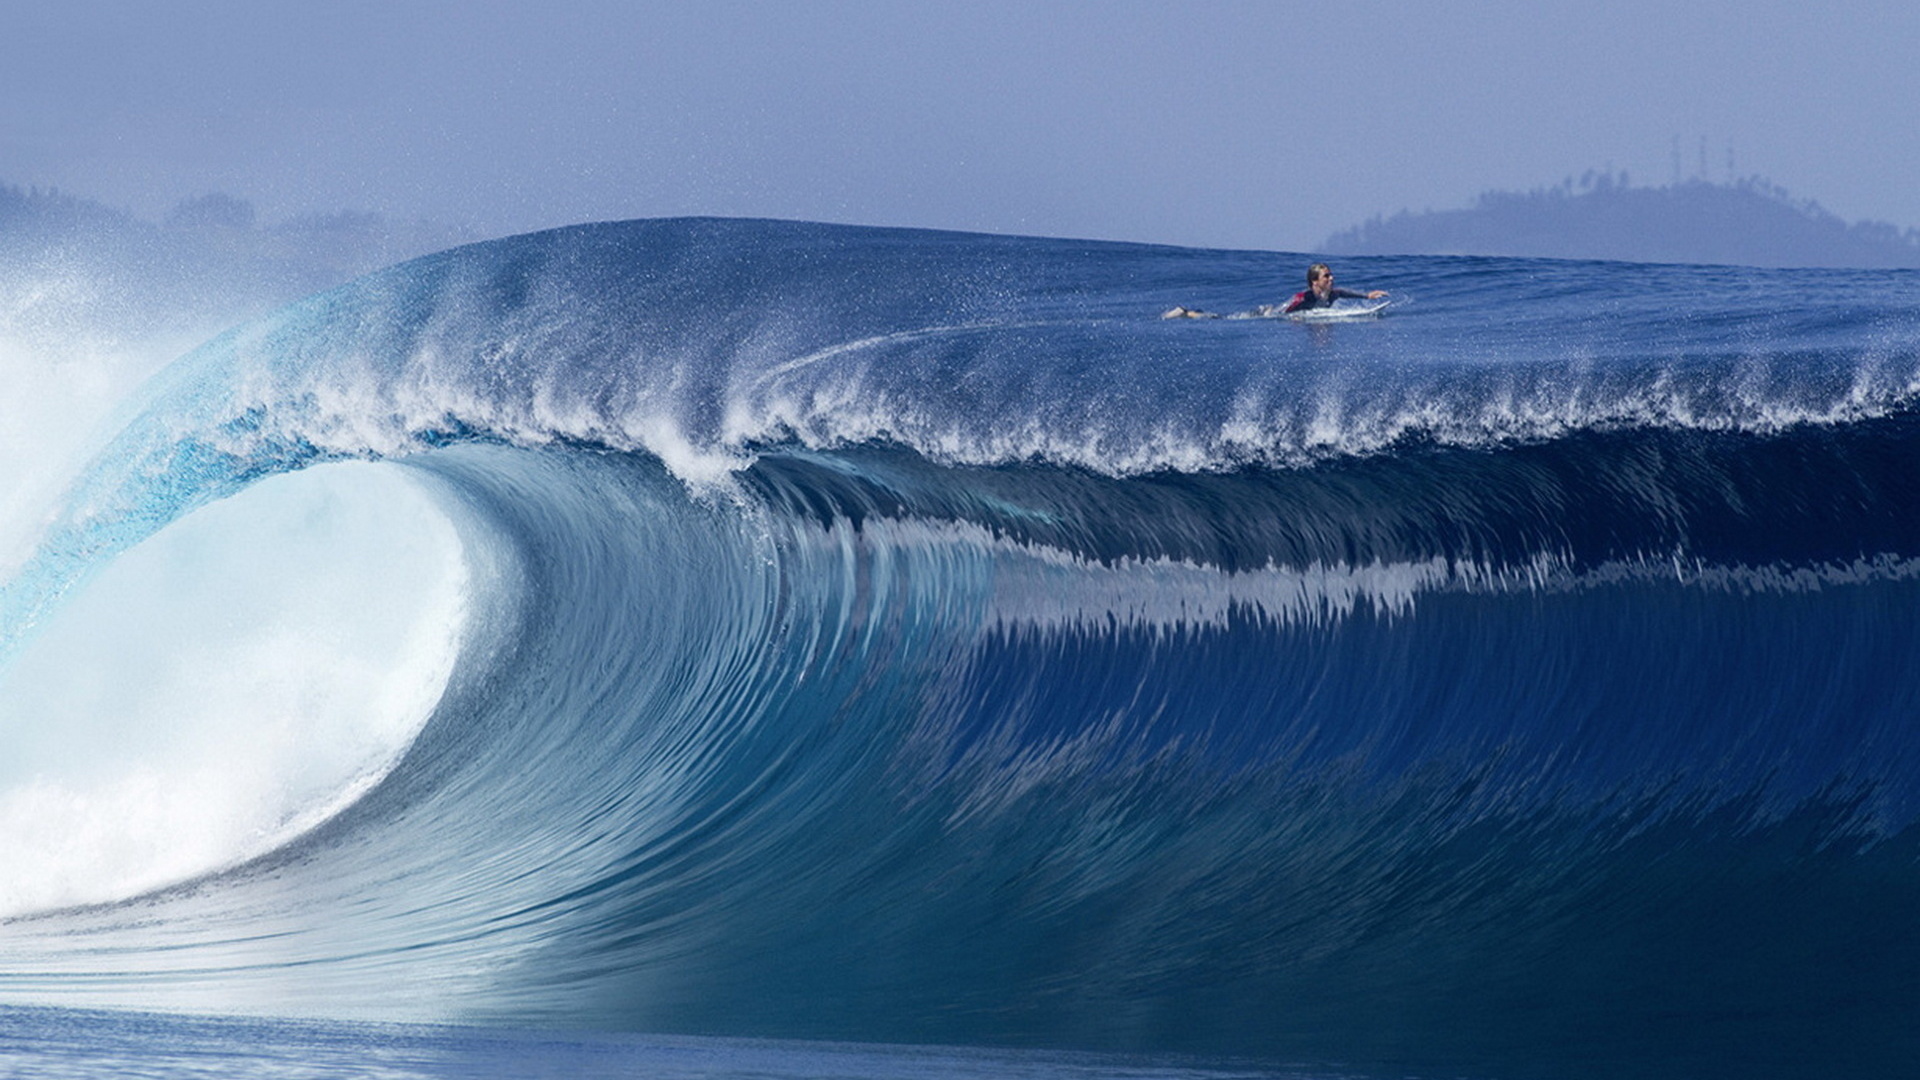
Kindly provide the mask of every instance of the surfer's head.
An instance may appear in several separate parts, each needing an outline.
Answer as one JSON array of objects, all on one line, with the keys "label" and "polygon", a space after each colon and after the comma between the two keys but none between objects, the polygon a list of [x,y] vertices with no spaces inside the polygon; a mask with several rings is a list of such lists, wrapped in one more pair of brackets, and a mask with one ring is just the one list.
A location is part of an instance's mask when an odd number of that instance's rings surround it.
[{"label": "surfer's head", "polygon": [[1324,279],[1330,279],[1332,275],[1330,267],[1324,263],[1315,263],[1310,266],[1307,272],[1307,282],[1310,287],[1317,287]]}]

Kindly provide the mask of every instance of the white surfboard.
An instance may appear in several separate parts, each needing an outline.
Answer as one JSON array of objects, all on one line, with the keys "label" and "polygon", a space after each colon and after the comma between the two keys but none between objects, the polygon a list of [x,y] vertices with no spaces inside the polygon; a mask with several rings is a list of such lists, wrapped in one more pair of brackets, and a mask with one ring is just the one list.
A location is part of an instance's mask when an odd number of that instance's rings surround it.
[{"label": "white surfboard", "polygon": [[1307,322],[1342,321],[1375,317],[1394,302],[1390,298],[1349,303],[1342,301],[1328,307],[1319,307],[1283,314],[1289,320]]}]

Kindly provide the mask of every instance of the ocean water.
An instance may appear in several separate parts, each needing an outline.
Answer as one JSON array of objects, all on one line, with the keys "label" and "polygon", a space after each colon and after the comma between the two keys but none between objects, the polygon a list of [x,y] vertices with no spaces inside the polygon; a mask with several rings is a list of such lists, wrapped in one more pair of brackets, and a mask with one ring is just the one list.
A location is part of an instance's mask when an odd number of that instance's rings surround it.
[{"label": "ocean water", "polygon": [[[359,1055],[393,1075],[1206,1075],[1530,1077],[1906,1076],[1920,1041],[1920,275],[1435,257],[1349,259],[1339,278],[1396,294],[1376,320],[1158,319],[1173,304],[1242,313],[1296,290],[1303,256],[758,221],[674,220],[591,225],[464,247],[397,266],[225,331],[141,382],[149,361],[108,365],[79,422],[14,426],[0,454],[0,1068],[319,1076]],[[9,387],[64,398],[63,367],[16,345]]]}]

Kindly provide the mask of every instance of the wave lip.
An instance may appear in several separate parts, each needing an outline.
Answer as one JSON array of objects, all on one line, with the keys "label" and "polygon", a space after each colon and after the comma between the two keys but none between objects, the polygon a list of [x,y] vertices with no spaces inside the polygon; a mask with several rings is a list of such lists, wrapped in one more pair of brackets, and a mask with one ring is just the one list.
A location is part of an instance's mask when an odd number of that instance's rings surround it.
[{"label": "wave lip", "polygon": [[[213,451],[387,454],[479,433],[527,444],[577,442],[648,452],[696,483],[740,469],[759,447],[795,443],[819,450],[886,441],[947,464],[997,465],[1036,460],[1113,475],[1299,465],[1383,451],[1408,440],[1477,447],[1623,428],[1777,433],[1802,424],[1846,424],[1910,409],[1920,377],[1911,298],[1878,276],[1848,283],[1849,304],[1809,317],[1789,274],[1668,267],[1689,306],[1656,305],[1607,265],[1484,261],[1467,277],[1449,260],[1375,260],[1370,270],[1414,293],[1444,286],[1453,295],[1361,326],[1297,327],[1250,321],[1168,325],[1150,317],[1150,295],[1195,288],[1197,253],[1137,246],[834,228],[796,223],[680,220],[580,227],[463,248],[397,267],[306,302],[207,347],[174,381],[180,408],[216,407],[200,424]],[[1214,254],[1258,289],[1289,265],[1281,256]]]}]

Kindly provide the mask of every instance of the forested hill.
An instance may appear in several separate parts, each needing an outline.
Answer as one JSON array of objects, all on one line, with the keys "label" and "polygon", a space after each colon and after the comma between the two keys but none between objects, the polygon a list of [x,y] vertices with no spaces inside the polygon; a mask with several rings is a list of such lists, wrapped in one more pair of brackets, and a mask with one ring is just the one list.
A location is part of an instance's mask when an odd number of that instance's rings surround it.
[{"label": "forested hill", "polygon": [[347,212],[299,217],[266,225],[258,221],[254,206],[242,199],[218,192],[182,202],[161,221],[150,221],[91,200],[48,189],[32,189],[0,184],[0,272],[10,281],[36,284],[18,296],[0,298],[0,331],[23,320],[43,322],[80,303],[96,314],[161,310],[189,300],[195,309],[245,315],[323,289],[392,263],[476,238],[459,229],[425,222],[396,221],[376,214]]},{"label": "forested hill", "polygon": [[1528,192],[1488,192],[1469,209],[1397,213],[1336,233],[1326,241],[1325,251],[1340,254],[1458,254],[1787,267],[1920,268],[1920,231],[1875,222],[1847,223],[1811,201],[1797,200],[1773,185],[1753,179],[1723,185],[1697,180],[1664,187],[1633,187],[1622,178],[1590,174],[1580,180]]}]

